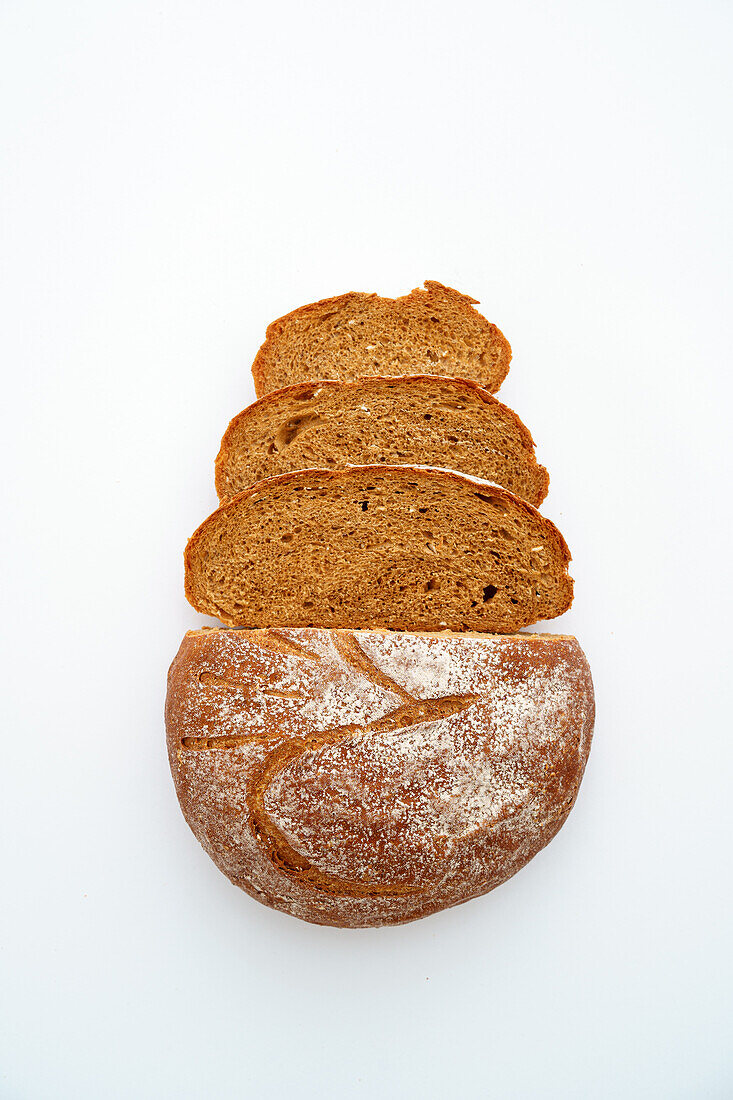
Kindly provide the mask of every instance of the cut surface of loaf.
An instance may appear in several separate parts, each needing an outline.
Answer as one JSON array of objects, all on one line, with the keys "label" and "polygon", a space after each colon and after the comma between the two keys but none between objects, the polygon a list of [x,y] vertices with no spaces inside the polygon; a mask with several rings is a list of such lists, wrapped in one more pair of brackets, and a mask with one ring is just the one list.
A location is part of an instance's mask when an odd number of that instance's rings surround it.
[{"label": "cut surface of loaf", "polygon": [[535,622],[562,614],[572,603],[572,581],[566,572],[570,554],[559,530],[527,503],[499,486],[449,471],[405,466],[359,466],[341,470],[301,470],[266,479],[221,505],[192,535],[185,552],[186,596],[196,609],[235,626],[257,627],[266,622],[271,625],[382,628],[410,630],[471,630],[510,633]]},{"label": "cut surface of loaf", "polygon": [[216,464],[216,486],[220,500],[232,497],[258,480],[284,472],[313,467],[335,468],[363,464],[408,464],[450,468],[496,482],[537,507],[545,497],[548,485],[547,470],[536,462],[532,437],[515,413],[474,382],[450,378],[420,375],[400,378],[364,378],[351,382],[339,381],[303,382],[263,397],[233,419],[224,436]]},{"label": "cut surface of loaf", "polygon": [[476,300],[434,281],[426,281],[425,286],[395,300],[365,293],[350,293],[306,305],[276,320],[268,327],[266,340],[258,352],[252,368],[257,397],[304,380],[332,378],[350,380],[369,375],[441,374],[476,380],[493,393],[499,388],[509,368],[511,347],[501,332],[473,308]]},{"label": "cut surface of loaf", "polygon": [[533,634],[513,636],[409,634],[305,629],[262,629],[253,631],[204,630],[187,634],[169,672],[166,721],[170,764],[184,817],[206,851],[229,879],[262,903],[310,922],[356,928],[410,921],[484,894],[512,876],[554,837],[575,801],[590,747],[594,718],[593,687],[588,663],[573,637]]}]

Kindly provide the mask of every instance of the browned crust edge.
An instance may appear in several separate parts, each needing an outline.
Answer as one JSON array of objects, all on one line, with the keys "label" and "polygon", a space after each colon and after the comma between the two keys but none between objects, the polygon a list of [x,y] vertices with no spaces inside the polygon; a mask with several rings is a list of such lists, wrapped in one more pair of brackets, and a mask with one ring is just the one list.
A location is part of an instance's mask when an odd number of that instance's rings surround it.
[{"label": "browned crust edge", "polygon": [[[219,515],[231,509],[235,509],[239,504],[265,490],[303,478],[324,483],[335,480],[346,480],[359,476],[367,470],[377,474],[388,474],[396,480],[421,477],[455,483],[469,491],[477,491],[490,486],[492,494],[505,497],[527,515],[540,522],[550,539],[556,541],[565,569],[573,557],[562,534],[555,524],[530,504],[503,487],[494,483],[446,469],[414,466],[375,465],[349,466],[348,468],[331,470],[318,468],[285,472],[260,481],[224,502],[202,522],[189,539],[184,552],[185,592],[186,598],[195,610],[205,613],[196,603],[191,577],[194,555],[208,525]],[[238,625],[229,619],[218,615],[222,622]]]},{"label": "browned crust edge", "polygon": [[356,389],[360,387],[398,381],[419,386],[437,382],[451,386],[457,390],[470,391],[487,405],[498,407],[516,427],[534,465],[541,478],[539,499],[534,506],[538,507],[547,495],[550,480],[548,470],[538,462],[534,453],[535,442],[530,431],[514,410],[499,400],[487,389],[479,383],[472,380],[433,374],[414,374],[410,375],[382,375],[366,376],[352,381],[331,379],[303,381],[265,394],[232,418],[222,438],[219,451],[215,460],[215,486],[220,502],[225,499],[223,488],[224,469],[231,447],[232,437],[243,422],[254,416],[267,405],[271,405],[282,399],[296,398],[298,394],[311,388],[316,384],[321,388]]},{"label": "browned crust edge", "polygon": [[224,625],[222,626],[205,626],[191,629],[185,632],[184,639],[220,633],[250,635],[274,631],[279,633],[285,630],[296,631],[328,631],[333,634],[364,635],[383,635],[403,638],[407,636],[430,638],[455,638],[463,640],[486,640],[492,638],[509,641],[518,639],[537,638],[559,641],[577,641],[576,635],[540,631],[522,630],[509,634],[475,631],[454,631],[446,630],[438,631],[416,630],[405,631],[384,627],[357,628],[339,627],[299,627],[267,626],[243,628]]},{"label": "browned crust edge", "polygon": [[425,280],[423,286],[415,288],[407,294],[393,298],[383,297],[375,293],[353,291],[323,299],[299,307],[286,313],[269,324],[266,330],[266,338],[257,353],[251,369],[257,398],[268,395],[265,389],[265,374],[272,343],[279,335],[279,327],[296,316],[301,316],[333,306],[340,307],[355,299],[389,302],[394,303],[402,302],[414,295],[428,294],[433,290],[449,294],[483,319],[492,331],[492,335],[502,347],[503,352],[502,357],[503,371],[492,393],[498,391],[506,377],[511,364],[512,352],[510,343],[498,327],[473,308],[480,301],[435,280]]}]

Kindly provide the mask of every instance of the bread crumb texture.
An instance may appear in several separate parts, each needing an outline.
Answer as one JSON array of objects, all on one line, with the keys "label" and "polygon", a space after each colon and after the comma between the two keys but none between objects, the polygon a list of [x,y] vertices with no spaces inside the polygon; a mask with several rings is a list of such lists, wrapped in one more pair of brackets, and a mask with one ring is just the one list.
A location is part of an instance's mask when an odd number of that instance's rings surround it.
[{"label": "bread crumb texture", "polygon": [[526,502],[501,487],[450,471],[404,466],[360,466],[342,470],[305,470],[268,478],[226,502],[202,524],[189,541],[185,554],[186,594],[193,607],[230,625],[254,628],[261,625],[472,631],[511,633],[527,625],[562,614],[572,603],[572,581],[566,569],[571,555],[558,529]]},{"label": "bread crumb texture", "polygon": [[306,305],[274,321],[267,329],[267,338],[257,354],[252,369],[257,397],[307,379],[352,379],[372,375],[436,374],[475,379],[492,392],[498,390],[509,369],[512,349],[501,331],[473,308],[476,300],[434,281],[426,281],[424,286],[394,300],[367,293],[350,293]]},{"label": "bread crumb texture", "polygon": [[546,469],[536,462],[531,434],[515,413],[474,382],[426,375],[397,378],[362,378],[352,382],[325,381],[299,383],[263,397],[234,418],[226,431],[216,463],[216,485],[220,500],[228,499],[265,477],[306,468],[343,468],[348,465],[405,464],[450,468],[498,483],[537,507],[545,497],[549,480]]},{"label": "bread crumb texture", "polygon": [[308,921],[353,928],[410,921],[488,892],[524,866],[558,832],[576,797],[590,746],[594,716],[593,688],[588,664],[575,638],[547,635],[492,636],[345,631],[307,629],[207,630],[187,634],[170,670],[166,714],[170,763],[184,815],[205,850],[231,880],[261,902]]}]

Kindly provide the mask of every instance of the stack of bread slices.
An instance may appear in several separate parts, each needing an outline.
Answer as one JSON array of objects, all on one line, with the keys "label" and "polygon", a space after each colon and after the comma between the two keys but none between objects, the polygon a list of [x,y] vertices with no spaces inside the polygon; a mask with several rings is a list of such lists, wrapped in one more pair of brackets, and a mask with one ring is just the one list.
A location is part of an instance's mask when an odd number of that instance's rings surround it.
[{"label": "stack of bread slices", "polygon": [[215,464],[219,508],[193,533],[185,552],[185,592],[193,607],[229,626],[188,632],[170,671],[166,715],[170,761],[183,813],[201,844],[231,880],[268,905],[316,923],[358,928],[409,921],[482,894],[509,878],[554,836],[571,810],[585,767],[594,721],[593,685],[586,659],[572,636],[516,632],[565,612],[573,600],[568,548],[559,530],[537,510],[548,490],[548,472],[536,462],[531,434],[516,414],[494,397],[509,368],[511,349],[503,334],[476,311],[474,300],[434,281],[397,300],[355,292],[300,308],[271,324],[252,368],[258,400],[231,420]]}]

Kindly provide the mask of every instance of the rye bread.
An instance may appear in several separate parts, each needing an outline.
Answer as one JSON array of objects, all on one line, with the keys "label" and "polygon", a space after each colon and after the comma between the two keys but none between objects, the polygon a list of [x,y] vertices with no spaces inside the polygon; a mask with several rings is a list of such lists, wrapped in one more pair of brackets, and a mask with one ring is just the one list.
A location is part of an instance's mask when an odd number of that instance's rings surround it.
[{"label": "rye bread", "polygon": [[365,377],[354,381],[303,382],[268,394],[234,417],[225,433],[216,462],[216,488],[221,501],[235,495],[260,479],[294,470],[317,467],[334,468],[365,464],[410,464],[449,468],[493,481],[538,507],[546,495],[549,479],[546,469],[536,462],[531,434],[515,413],[474,382],[436,376]]},{"label": "rye bread", "polygon": [[590,747],[594,716],[593,686],[587,662],[575,638],[537,634],[513,636],[396,634],[352,631],[267,629],[252,631],[207,630],[187,633],[169,673],[166,720],[170,764],[184,817],[206,851],[230,880],[261,902],[306,921],[355,928],[408,922],[486,893],[519,871],[559,831],[575,800]]},{"label": "rye bread", "polygon": [[426,281],[425,286],[395,300],[365,293],[348,293],[301,307],[269,324],[265,341],[257,355],[252,368],[257,397],[305,380],[326,379],[354,380],[365,376],[389,376],[422,373],[445,375],[475,380],[491,392],[498,390],[509,368],[511,347],[501,332],[473,308],[477,300],[434,281]]},{"label": "rye bread", "polygon": [[571,555],[559,530],[527,503],[501,487],[451,471],[405,466],[357,466],[346,469],[296,471],[263,480],[222,504],[194,533],[185,550],[186,596],[197,610],[234,626],[310,626],[470,631],[510,633],[535,622],[561,615],[572,603],[572,581],[566,570]]}]

